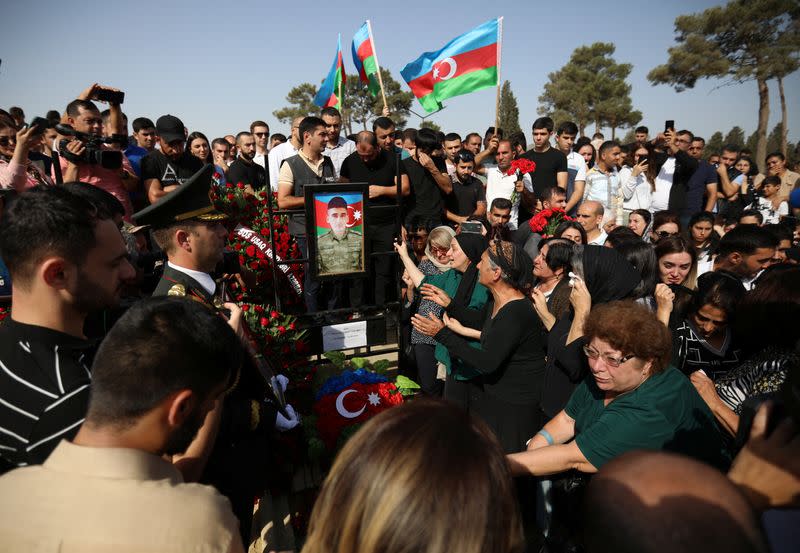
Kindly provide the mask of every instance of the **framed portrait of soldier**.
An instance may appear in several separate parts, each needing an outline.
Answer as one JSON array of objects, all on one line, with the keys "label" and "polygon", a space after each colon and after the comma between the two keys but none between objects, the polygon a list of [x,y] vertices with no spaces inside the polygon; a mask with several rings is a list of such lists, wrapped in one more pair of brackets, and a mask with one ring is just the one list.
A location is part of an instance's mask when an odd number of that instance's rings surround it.
[{"label": "framed portrait of soldier", "polygon": [[368,231],[365,210],[368,199],[368,183],[341,183],[309,185],[304,186],[309,258],[309,268],[312,277],[324,280],[344,276],[365,276],[368,270],[369,258],[366,236]]}]

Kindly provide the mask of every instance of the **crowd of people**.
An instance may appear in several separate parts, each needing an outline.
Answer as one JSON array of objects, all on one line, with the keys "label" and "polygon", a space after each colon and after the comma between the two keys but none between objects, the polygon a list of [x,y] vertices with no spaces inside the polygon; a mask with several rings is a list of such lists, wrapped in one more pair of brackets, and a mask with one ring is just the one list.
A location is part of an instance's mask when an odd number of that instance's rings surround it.
[{"label": "crowd of people", "polygon": [[214,278],[248,273],[225,253],[229,227],[208,196],[213,187],[233,183],[248,194],[273,193],[303,257],[309,255],[304,187],[311,184],[367,183],[365,250],[372,256],[366,277],[322,281],[306,270],[303,285],[304,311],[312,315],[343,307],[358,311],[400,303],[399,370],[418,379],[422,397],[381,414],[362,427],[338,455],[315,503],[303,549],[310,552],[493,551],[789,551],[798,511],[776,513],[775,508],[800,508],[798,364],[800,360],[800,178],[780,151],[759,160],[734,145],[706,153],[704,139],[687,130],[637,128],[631,144],[579,136],[576,124],[542,117],[532,123],[531,139],[490,126],[483,135],[396,127],[387,109],[368,129],[345,138],[336,107],[292,120],[289,135],[273,134],[262,119],[233,134],[210,140],[171,114],[127,120],[120,92],[94,83],[61,110],[27,121],[20,107],[0,112],[0,295],[11,313],[0,325],[0,493],[0,550],[40,549],[49,543],[82,550],[241,551],[253,542],[253,500],[267,488],[270,452],[280,434],[301,424],[293,408],[276,400],[288,383],[283,375],[262,379],[247,346],[240,308]]}]

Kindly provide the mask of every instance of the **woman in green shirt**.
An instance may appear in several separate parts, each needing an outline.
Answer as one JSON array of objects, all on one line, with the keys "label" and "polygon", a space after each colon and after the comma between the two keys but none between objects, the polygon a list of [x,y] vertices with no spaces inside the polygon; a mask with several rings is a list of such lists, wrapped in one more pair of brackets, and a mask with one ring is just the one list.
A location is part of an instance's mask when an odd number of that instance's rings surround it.
[{"label": "woman in green shirt", "polygon": [[[396,243],[395,248],[414,286],[419,288],[424,284],[430,284],[442,290],[457,304],[478,312],[484,311],[489,295],[487,288],[478,282],[478,271],[476,267],[488,245],[487,239],[482,235],[470,233],[460,233],[452,240],[448,254],[451,259],[451,269],[440,274],[427,276],[422,273],[411,258],[403,242]],[[445,398],[467,409],[475,391],[465,382],[479,375],[476,370],[459,359],[451,359],[446,347],[438,342],[435,349],[435,358],[446,366],[447,372],[444,393]],[[470,339],[470,345],[475,348],[480,348],[480,340]],[[482,321],[474,328],[481,329]]]},{"label": "woman in green shirt", "polygon": [[[573,393],[566,407],[545,425],[529,442],[527,451],[508,455],[514,474],[550,475],[572,469],[593,474],[609,461],[625,452],[636,449],[667,450],[684,454],[722,468],[727,466],[728,460],[712,414],[690,382],[680,371],[668,365],[672,343],[669,331],[648,308],[629,301],[618,301],[598,306],[592,310],[584,326],[585,347],[590,373]],[[575,287],[581,288],[582,282],[576,282]]]}]

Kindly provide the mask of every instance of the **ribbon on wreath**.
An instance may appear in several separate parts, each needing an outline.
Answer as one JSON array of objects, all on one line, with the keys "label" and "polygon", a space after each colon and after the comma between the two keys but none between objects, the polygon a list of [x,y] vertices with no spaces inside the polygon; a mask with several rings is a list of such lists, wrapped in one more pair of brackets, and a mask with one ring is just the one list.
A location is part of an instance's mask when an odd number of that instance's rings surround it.
[{"label": "ribbon on wreath", "polygon": [[[234,230],[237,237],[247,241],[264,254],[266,259],[273,263],[273,251],[269,243],[260,237],[260,235],[251,229],[238,224]],[[283,263],[285,261],[276,253],[274,259],[278,264],[278,269],[283,273],[298,296],[302,297],[303,293],[303,289],[302,284],[292,270],[290,265]]]}]

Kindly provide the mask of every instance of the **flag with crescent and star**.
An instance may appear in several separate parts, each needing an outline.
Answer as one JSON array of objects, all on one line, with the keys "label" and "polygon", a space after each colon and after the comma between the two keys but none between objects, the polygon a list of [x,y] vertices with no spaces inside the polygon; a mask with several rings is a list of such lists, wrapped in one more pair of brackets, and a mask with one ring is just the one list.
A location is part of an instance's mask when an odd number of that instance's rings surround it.
[{"label": "flag with crescent and star", "polygon": [[403,397],[396,385],[385,376],[363,369],[347,370],[326,380],[316,395],[316,401],[313,407],[314,412],[317,417],[317,428],[320,438],[329,449],[333,450],[343,430],[363,423],[384,410],[403,403]]},{"label": "flag with crescent and star", "polygon": [[328,205],[331,199],[338,197],[342,198],[347,204],[347,211],[348,215],[347,228],[363,234],[363,198],[361,194],[355,193],[321,193],[315,195],[315,217],[317,232],[317,236],[321,236],[331,230],[331,226],[328,222]]},{"label": "flag with crescent and star", "polygon": [[401,74],[427,113],[442,109],[441,100],[498,85],[498,47],[499,29],[498,18],[485,23],[450,41],[441,50],[425,53],[402,69]]}]

